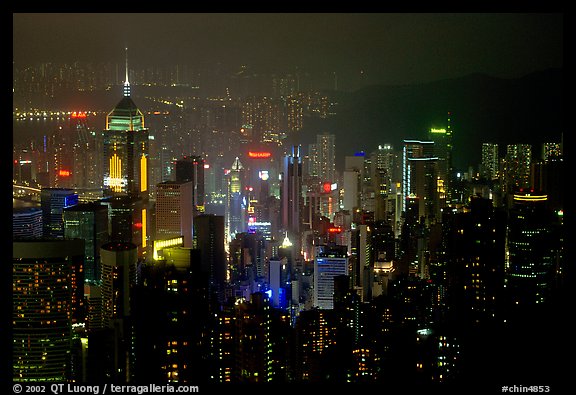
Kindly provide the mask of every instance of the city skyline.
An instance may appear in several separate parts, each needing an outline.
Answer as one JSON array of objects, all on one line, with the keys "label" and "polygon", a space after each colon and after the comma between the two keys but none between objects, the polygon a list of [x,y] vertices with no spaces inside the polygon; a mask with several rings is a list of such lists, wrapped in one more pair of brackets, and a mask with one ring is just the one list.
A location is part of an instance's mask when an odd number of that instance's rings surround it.
[{"label": "city skyline", "polygon": [[[503,393],[516,384],[558,391],[569,367],[564,361],[571,282],[564,213],[567,172],[564,147],[562,14],[78,14],[13,14],[13,255],[7,278],[11,278],[12,382],[14,391],[38,382],[198,385],[201,390],[220,384],[283,385],[368,384],[391,389],[474,387]],[[65,43],[56,25],[78,33]],[[200,54],[203,60],[194,64],[190,57]]]}]

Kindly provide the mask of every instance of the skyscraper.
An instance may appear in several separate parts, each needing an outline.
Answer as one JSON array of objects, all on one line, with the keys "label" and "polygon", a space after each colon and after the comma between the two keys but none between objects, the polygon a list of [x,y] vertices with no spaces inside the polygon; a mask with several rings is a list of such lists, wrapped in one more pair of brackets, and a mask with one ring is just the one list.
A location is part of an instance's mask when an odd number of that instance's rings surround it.
[{"label": "skyscraper", "polygon": [[438,197],[436,171],[437,157],[434,156],[434,141],[404,140],[403,155],[403,174],[402,189],[404,206],[402,211],[406,211],[406,198],[415,196],[419,198],[419,217],[426,217],[427,221],[433,218],[438,218],[440,211]]},{"label": "skyscraper", "polygon": [[335,134],[324,133],[317,135],[316,141],[317,169],[316,173],[318,176],[321,182],[328,182],[332,183],[336,181],[335,152]]},{"label": "skyscraper", "polygon": [[514,194],[512,207],[509,211],[508,223],[506,233],[505,269],[506,287],[513,307],[532,306],[549,301],[557,268],[558,255],[560,251],[560,245],[554,241],[559,239],[554,233],[553,213],[547,206],[547,195],[529,192]]},{"label": "skyscraper", "polygon": [[272,323],[270,302],[264,292],[252,293],[250,302],[245,301],[236,306],[236,358],[235,362],[237,367],[235,381],[240,382],[271,382],[273,376],[271,360],[272,360],[272,347],[273,341],[271,331],[271,323]]},{"label": "skyscraper", "polygon": [[387,196],[392,194],[393,182],[397,181],[395,177],[394,171],[396,159],[396,155],[391,144],[378,145],[378,149],[371,154],[371,178],[375,195],[375,220],[382,220],[386,219],[386,213],[387,209],[386,204]]},{"label": "skyscraper", "polygon": [[246,204],[244,190],[245,182],[244,168],[238,157],[236,157],[229,172],[228,176],[227,205],[226,210],[227,218],[226,222],[227,226],[227,240],[231,241],[236,233],[240,233],[245,231],[246,222],[245,221],[245,213],[243,209]]},{"label": "skyscraper", "polygon": [[[13,280],[13,323],[12,327],[13,347],[13,381],[18,382],[38,382],[43,381],[64,382],[70,380],[72,337],[72,321],[74,314],[73,305],[78,293],[73,288],[74,267],[81,267],[84,259],[84,241],[79,239],[69,240],[39,240],[13,241],[13,262],[12,266]],[[82,284],[75,284],[82,294],[83,290]]]},{"label": "skyscraper", "polygon": [[351,252],[353,256],[352,272],[351,275],[354,287],[362,290],[359,294],[363,302],[367,302],[371,300],[372,296],[372,285],[374,274],[374,265],[372,249],[372,232],[370,226],[366,225],[357,225],[356,229],[352,230],[351,243]]},{"label": "skyscraper", "polygon": [[352,211],[362,208],[362,190],[365,173],[365,157],[362,155],[345,156],[345,169],[343,175],[343,201],[342,201],[344,210]]},{"label": "skyscraper", "polygon": [[145,126],[143,113],[137,107],[131,98],[131,91],[128,76],[128,64],[126,59],[126,78],[124,84],[124,97],[106,117],[106,128],[104,132],[104,187],[114,194],[125,194],[130,193],[144,196],[148,194],[148,130]]},{"label": "skyscraper", "polygon": [[156,190],[156,239],[167,239],[180,236],[184,236],[184,247],[192,247],[193,241],[193,217],[194,213],[193,198],[193,188],[194,186],[192,181],[167,181],[157,185]]},{"label": "skyscraper", "polygon": [[209,279],[209,287],[211,296],[215,294],[219,297],[223,297],[223,293],[224,285],[227,279],[227,269],[224,245],[224,217],[215,215],[203,214],[195,218],[194,223],[194,248],[200,249],[201,268],[202,272],[207,274]]},{"label": "skyscraper", "polygon": [[205,162],[202,157],[196,156],[189,157],[185,156],[185,157],[176,161],[175,169],[176,175],[176,181],[182,182],[191,181],[193,186],[193,191],[192,200],[196,212],[204,213],[205,197],[205,179],[204,175],[205,167],[204,169]]},{"label": "skyscraper", "polygon": [[63,210],[64,226],[64,234],[67,239],[72,238],[77,238],[85,240],[85,256],[84,273],[85,281],[92,283],[100,283],[101,276],[100,257],[100,247],[107,242],[109,238],[108,229],[108,211],[106,206],[99,203],[85,203],[66,208]]},{"label": "skyscraper", "polygon": [[297,240],[300,230],[300,217],[303,204],[303,199],[301,191],[302,187],[302,158],[300,154],[300,146],[292,146],[291,153],[285,156],[283,164],[281,194],[282,216],[282,228],[287,231],[293,240]]},{"label": "skyscraper", "polygon": [[348,258],[346,252],[346,247],[340,246],[340,248],[324,246],[320,246],[320,250],[316,255],[314,261],[314,299],[313,306],[322,309],[334,309],[334,278],[340,275],[348,275]]},{"label": "skyscraper", "polygon": [[504,177],[504,190],[510,195],[518,191],[522,188],[528,188],[530,181],[531,149],[531,145],[527,144],[513,144],[507,145],[507,149],[505,158]]},{"label": "skyscraper", "polygon": [[450,200],[450,190],[452,178],[452,157],[453,141],[451,125],[451,112],[448,112],[447,127],[445,128],[431,128],[428,132],[428,139],[434,142],[433,155],[438,158],[437,160],[437,175],[438,180],[442,180],[442,183],[446,192],[446,197],[449,202]]},{"label": "skyscraper", "polygon": [[100,200],[108,207],[109,222],[110,226],[110,240],[120,242],[130,242],[134,244],[138,247],[138,252],[140,257],[146,254],[148,245],[148,230],[149,226],[147,205],[145,200],[135,196],[123,195],[125,196],[115,196]]},{"label": "skyscraper", "polygon": [[499,170],[499,163],[498,144],[490,143],[482,143],[481,164],[481,176],[487,180],[493,180],[498,178]]},{"label": "skyscraper", "polygon": [[55,238],[64,238],[64,232],[63,209],[74,205],[78,203],[78,195],[73,192],[75,190],[63,188],[41,188],[41,201],[43,228],[44,237]]},{"label": "skyscraper", "polygon": [[102,314],[104,327],[108,329],[114,340],[112,349],[107,351],[111,353],[109,361],[111,366],[101,367],[109,370],[115,381],[130,382],[134,374],[133,369],[134,365],[133,348],[133,329],[131,320],[133,296],[136,283],[136,274],[138,258],[138,250],[136,245],[128,242],[111,242],[105,244],[101,247],[102,279],[101,291],[102,303]]},{"label": "skyscraper", "polygon": [[12,232],[13,239],[18,239],[41,238],[43,234],[42,223],[42,212],[40,208],[36,207],[23,207],[19,208],[13,208],[13,234]]}]

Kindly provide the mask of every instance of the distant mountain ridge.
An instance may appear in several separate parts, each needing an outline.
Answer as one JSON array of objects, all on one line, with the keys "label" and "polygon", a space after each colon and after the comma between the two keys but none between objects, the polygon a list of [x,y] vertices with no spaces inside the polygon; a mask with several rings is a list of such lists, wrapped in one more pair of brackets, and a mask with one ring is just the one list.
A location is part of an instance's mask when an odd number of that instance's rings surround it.
[{"label": "distant mountain ridge", "polygon": [[372,151],[380,144],[392,143],[395,149],[400,149],[403,139],[426,139],[427,130],[432,127],[446,127],[448,110],[452,113],[451,122],[454,139],[454,166],[464,170],[470,165],[476,166],[480,160],[482,142],[499,143],[500,154],[504,156],[506,144],[527,143],[533,145],[533,155],[539,159],[542,142],[559,142],[563,131],[563,69],[546,69],[516,79],[503,79],[477,73],[462,77],[414,85],[401,85],[395,86],[377,85],[366,87],[351,93],[337,92],[337,115],[323,122],[313,121],[302,133],[308,136],[326,131],[336,134],[336,152],[339,159],[338,167],[343,166],[343,156],[350,155],[359,150]]}]

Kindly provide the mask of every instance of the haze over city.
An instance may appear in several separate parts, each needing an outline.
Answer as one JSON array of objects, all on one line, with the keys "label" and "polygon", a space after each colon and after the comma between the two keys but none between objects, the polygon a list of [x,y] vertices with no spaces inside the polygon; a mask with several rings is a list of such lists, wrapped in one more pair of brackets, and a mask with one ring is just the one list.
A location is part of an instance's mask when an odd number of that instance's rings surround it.
[{"label": "haze over city", "polygon": [[[21,387],[50,382],[135,385],[154,383],[193,392],[228,383],[286,385],[341,383],[386,385],[391,389],[427,388],[464,389],[472,381],[487,392],[557,392],[565,376],[559,352],[564,350],[566,302],[571,296],[564,239],[565,160],[564,145],[564,14],[553,13],[13,13],[13,261],[8,274],[12,279],[12,381]],[[534,344],[535,337],[548,343],[544,348]]]}]

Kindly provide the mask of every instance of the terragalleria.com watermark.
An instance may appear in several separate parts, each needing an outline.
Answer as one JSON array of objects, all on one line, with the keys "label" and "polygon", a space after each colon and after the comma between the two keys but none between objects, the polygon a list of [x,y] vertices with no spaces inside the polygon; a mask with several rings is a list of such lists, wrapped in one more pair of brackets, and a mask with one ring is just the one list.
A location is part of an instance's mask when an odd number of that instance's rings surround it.
[{"label": "terragalleria.com watermark", "polygon": [[91,394],[95,395],[116,394],[137,394],[139,395],[147,393],[199,393],[199,387],[187,385],[159,385],[155,384],[141,385],[126,385],[108,384],[90,385],[56,383],[52,384],[14,384],[12,389],[14,394],[51,393],[55,395],[73,393]]}]

